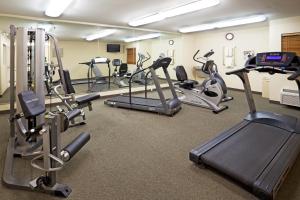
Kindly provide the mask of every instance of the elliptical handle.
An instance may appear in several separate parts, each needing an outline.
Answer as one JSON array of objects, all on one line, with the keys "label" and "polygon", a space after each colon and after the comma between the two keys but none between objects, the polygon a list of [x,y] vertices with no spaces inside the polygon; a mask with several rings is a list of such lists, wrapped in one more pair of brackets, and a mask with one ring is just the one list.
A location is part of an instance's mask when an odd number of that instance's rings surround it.
[{"label": "elliptical handle", "polygon": [[151,54],[150,56],[149,52],[147,52],[148,58],[147,56],[148,60],[151,59]]},{"label": "elliptical handle", "polygon": [[214,54],[214,52],[212,48],[210,51],[206,53],[203,57],[208,58]]},{"label": "elliptical handle", "polygon": [[198,60],[196,59],[198,58],[196,58],[200,51],[201,50],[196,50],[198,51],[194,54],[193,59],[195,61],[199,63],[203,63],[201,62]]},{"label": "elliptical handle", "polygon": [[138,60],[136,64],[137,68],[138,67],[141,60],[141,55],[142,54],[138,53]]},{"label": "elliptical handle", "polygon": [[149,56],[145,56],[145,60],[142,61],[142,64],[146,62],[151,59],[151,55],[147,52],[147,55]]}]

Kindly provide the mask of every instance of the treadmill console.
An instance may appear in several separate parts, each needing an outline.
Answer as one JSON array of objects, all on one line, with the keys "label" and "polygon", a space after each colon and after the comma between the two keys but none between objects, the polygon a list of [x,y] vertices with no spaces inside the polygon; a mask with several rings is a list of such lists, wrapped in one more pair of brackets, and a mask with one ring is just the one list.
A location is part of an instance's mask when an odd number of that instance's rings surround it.
[{"label": "treadmill console", "polygon": [[296,64],[299,68],[299,60],[295,52],[267,52],[265,53],[258,53],[256,57],[256,66],[267,66],[279,68],[284,69],[291,67]]}]

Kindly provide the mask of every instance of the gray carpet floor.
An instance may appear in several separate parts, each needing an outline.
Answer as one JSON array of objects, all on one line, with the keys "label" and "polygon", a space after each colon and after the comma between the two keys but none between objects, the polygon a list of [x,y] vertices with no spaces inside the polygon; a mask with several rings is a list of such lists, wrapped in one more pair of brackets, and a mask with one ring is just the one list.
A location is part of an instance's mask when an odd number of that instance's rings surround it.
[{"label": "gray carpet floor", "polygon": [[[169,117],[155,114],[109,107],[104,105],[102,100],[93,104],[94,111],[87,113],[88,125],[70,129],[64,134],[64,143],[70,141],[73,137],[81,132],[86,131],[90,133],[92,138],[88,145],[77,154],[59,174],[59,181],[68,184],[73,190],[68,199],[75,200],[124,200],[164,200],[168,199],[173,200],[205,199],[210,200],[247,200],[256,199],[255,197],[234,183],[207,169],[201,169],[189,161],[188,154],[191,149],[215,137],[220,132],[229,128],[240,121],[248,111],[247,105],[243,93],[231,91],[230,93],[236,100],[226,103],[230,109],[216,115],[208,110],[200,108],[184,105],[182,110],[173,117]],[[300,199],[300,159],[298,159],[280,190],[276,199],[285,200]],[[1,184],[0,189],[0,200],[35,200],[39,199],[50,200],[58,198],[38,193],[8,189]],[[266,100],[255,94],[255,99],[259,110],[266,110],[300,117],[300,110],[293,108],[275,104],[271,104]],[[0,147],[1,171],[3,168],[4,160],[8,135],[8,115],[0,115],[0,125],[2,130],[0,136]],[[18,169],[21,173],[25,169]]]}]

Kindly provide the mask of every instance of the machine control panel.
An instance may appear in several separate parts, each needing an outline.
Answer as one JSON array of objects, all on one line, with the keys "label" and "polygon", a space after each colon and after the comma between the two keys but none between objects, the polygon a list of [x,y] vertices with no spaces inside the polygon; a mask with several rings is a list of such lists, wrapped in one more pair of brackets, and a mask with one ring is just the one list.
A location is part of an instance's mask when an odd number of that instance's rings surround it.
[{"label": "machine control panel", "polygon": [[294,62],[300,63],[296,54],[292,52],[268,52],[266,53],[258,53],[256,57],[256,65],[259,66],[268,66],[282,68],[286,68],[292,65],[293,61]]}]

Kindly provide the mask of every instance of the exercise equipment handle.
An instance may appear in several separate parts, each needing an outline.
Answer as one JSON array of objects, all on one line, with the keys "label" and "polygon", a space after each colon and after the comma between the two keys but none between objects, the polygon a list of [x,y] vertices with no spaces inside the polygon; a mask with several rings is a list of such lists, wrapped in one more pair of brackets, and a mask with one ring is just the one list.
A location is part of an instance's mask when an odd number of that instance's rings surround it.
[{"label": "exercise equipment handle", "polygon": [[226,75],[239,74],[237,73],[244,72],[249,72],[249,70],[245,68],[243,68],[241,69],[234,70],[232,71],[226,72]]},{"label": "exercise equipment handle", "polygon": [[83,132],[78,136],[69,144],[64,148],[61,154],[64,161],[66,162],[70,160],[70,159],[76,155],[76,153],[80,151],[87,143],[90,139],[90,134]]},{"label": "exercise equipment handle", "polygon": [[141,61],[142,65],[146,62],[151,59],[151,57],[149,53],[147,51],[147,55],[149,55],[144,58],[146,59]]},{"label": "exercise equipment handle", "polygon": [[151,54],[150,56],[149,52],[147,52],[148,57],[146,57],[146,61],[145,62],[151,59]]},{"label": "exercise equipment handle", "polygon": [[289,75],[288,80],[296,80],[299,76],[300,78],[300,70],[294,73],[290,76]]},{"label": "exercise equipment handle", "polygon": [[200,61],[196,58],[200,51],[201,50],[196,50],[198,51],[194,54],[193,59],[194,61],[199,63],[203,65],[206,63]]},{"label": "exercise equipment handle", "polygon": [[198,51],[194,54],[193,59],[194,61],[198,62],[200,61],[196,59],[198,58],[196,58],[200,51],[201,50],[196,50]]},{"label": "exercise equipment handle", "polygon": [[66,114],[68,120],[70,121],[74,119],[80,115],[81,115],[81,110],[79,109],[75,109],[73,110],[72,110],[67,113]]},{"label": "exercise equipment handle", "polygon": [[212,48],[210,51],[206,53],[203,57],[208,58],[214,54],[214,52]]}]

